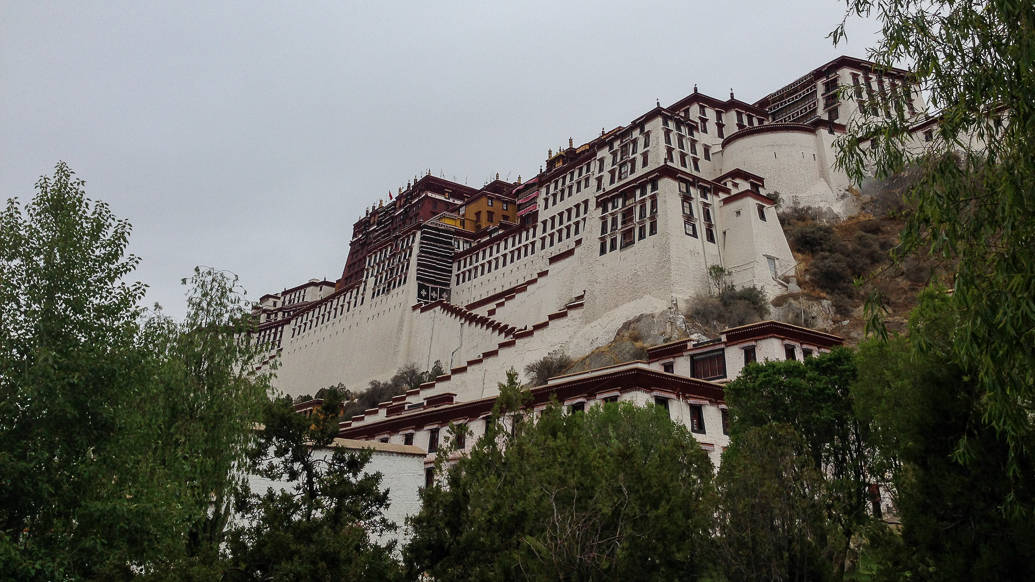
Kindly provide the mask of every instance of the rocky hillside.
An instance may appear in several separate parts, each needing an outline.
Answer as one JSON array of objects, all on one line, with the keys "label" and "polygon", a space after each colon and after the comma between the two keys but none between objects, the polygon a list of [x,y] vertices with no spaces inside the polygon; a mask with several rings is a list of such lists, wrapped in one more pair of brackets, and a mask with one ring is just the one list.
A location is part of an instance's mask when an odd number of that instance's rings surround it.
[{"label": "rocky hillside", "polygon": [[889,330],[902,330],[920,290],[934,279],[952,272],[951,262],[922,254],[893,261],[891,257],[910,208],[902,197],[911,180],[908,175],[896,179],[865,184],[856,194],[860,199],[861,213],[842,219],[829,212],[813,208],[790,208],[780,212],[780,219],[797,262],[796,277],[787,277],[789,292],[772,298],[758,296],[751,290],[735,290],[718,284],[713,294],[693,300],[686,314],[671,308],[658,314],[643,314],[624,323],[611,342],[574,361],[568,372],[582,371],[644,358],[648,347],[687,337],[703,340],[717,335],[722,329],[764,319],[772,319],[822,330],[842,336],[850,346],[864,338],[866,300],[875,292],[882,293],[889,308],[886,319]]}]

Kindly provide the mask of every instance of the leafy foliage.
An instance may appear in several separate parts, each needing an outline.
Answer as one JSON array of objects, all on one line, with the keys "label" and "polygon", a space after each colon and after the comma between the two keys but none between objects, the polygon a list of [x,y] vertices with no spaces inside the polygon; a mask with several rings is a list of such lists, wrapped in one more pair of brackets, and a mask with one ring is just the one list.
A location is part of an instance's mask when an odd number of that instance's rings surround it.
[{"label": "leafy foliage", "polygon": [[113,216],[106,204],[86,199],[84,183],[63,163],[37,183],[37,195],[23,209],[17,200],[9,200],[0,219],[0,364],[0,578],[28,580],[124,579],[135,575],[210,578],[229,509],[228,492],[234,487],[247,436],[267,387],[266,377],[252,375],[250,346],[238,340],[249,324],[233,278],[208,270],[194,273],[185,322],[178,324],[158,314],[146,315],[138,305],[144,293],[143,284],[125,282],[138,260],[125,253],[131,226]]},{"label": "leafy foliage", "polygon": [[27,579],[77,578],[124,573],[129,561],[156,556],[151,543],[169,525],[168,502],[157,486],[166,473],[155,464],[149,439],[158,436],[150,427],[155,418],[136,412],[138,401],[150,396],[145,384],[153,369],[144,347],[137,342],[138,303],[145,293],[143,284],[123,282],[139,260],[125,253],[131,226],[113,216],[107,205],[86,199],[84,183],[63,163],[56,166],[53,176],[39,178],[36,197],[22,209],[16,198],[9,201],[0,216],[0,380],[0,526],[3,561],[0,577]]},{"label": "leafy foliage", "polygon": [[[877,557],[879,580],[899,580],[907,577],[923,580],[1029,579],[1035,578],[1035,522],[1017,507],[1030,507],[1035,496],[1035,466],[1023,465],[1020,476],[1009,477],[1010,445],[1006,438],[980,419],[974,405],[983,390],[976,376],[954,361],[953,343],[958,340],[959,315],[950,297],[937,290],[928,293],[911,320],[910,336],[892,336],[887,343],[874,338],[861,346],[859,356],[860,378],[856,388],[858,414],[873,425],[881,461],[893,479],[896,505],[902,524],[901,536],[877,535],[871,542]],[[968,452],[963,463],[954,452],[964,442]],[[1012,510],[1002,500],[1013,497]]]},{"label": "leafy foliage", "polygon": [[[896,115],[855,120],[841,141],[837,163],[858,182],[866,172],[887,178],[911,169],[918,175],[906,195],[913,210],[908,216],[897,258],[929,248],[936,256],[958,258],[952,302],[958,315],[959,332],[951,346],[952,360],[975,377],[977,396],[973,399],[977,415],[1008,442],[1008,474],[1020,480],[1033,454],[1029,444],[1035,428],[1035,333],[1035,238],[1035,108],[1030,97],[1035,91],[1035,9],[1030,2],[997,1],[980,3],[850,0],[847,16],[877,17],[882,26],[882,36],[869,56],[882,67],[908,61],[915,82],[938,115],[934,140],[917,148],[909,132],[909,122],[898,107]],[[873,298],[871,329],[886,337],[880,318],[880,297]],[[832,35],[836,42],[844,37],[843,24]],[[965,441],[956,452],[967,455]]]},{"label": "leafy foliage", "polygon": [[[350,418],[378,405],[408,390],[413,389],[445,373],[442,363],[436,360],[430,370],[419,371],[413,363],[401,367],[388,381],[370,380],[367,389],[355,394],[342,383],[319,389],[315,395],[316,399],[336,398],[342,407],[341,415],[345,418]],[[315,399],[311,394],[301,394],[294,399],[295,404]]]},{"label": "leafy foliage", "polygon": [[188,286],[186,315],[182,322],[177,323],[156,314],[147,321],[143,331],[144,340],[161,366],[149,404],[160,412],[159,424],[168,435],[174,435],[166,447],[158,450],[166,455],[165,463],[187,489],[180,502],[193,509],[186,527],[184,546],[179,551],[169,550],[163,562],[181,561],[179,567],[199,578],[209,577],[213,568],[218,568],[220,547],[232,512],[233,492],[245,482],[240,466],[247,453],[252,431],[270,389],[269,375],[254,371],[261,356],[256,346],[242,339],[251,329],[253,321],[236,275],[197,267],[193,276],[182,281]]},{"label": "leafy foliage", "polygon": [[[849,540],[867,522],[868,484],[880,481],[870,462],[873,446],[870,442],[871,428],[855,416],[851,389],[857,374],[853,353],[846,349],[838,348],[829,353],[809,358],[802,362],[792,360],[748,365],[737,379],[726,386],[726,394],[731,413],[731,443],[736,444],[752,430],[772,426],[786,426],[801,439],[800,447],[812,470],[821,476],[822,491],[817,494],[827,509],[827,519],[836,528],[838,535],[829,537],[824,553],[830,559],[837,577],[842,577]],[[762,447],[763,443],[751,440],[748,449]],[[790,485],[809,488],[807,483]]]},{"label": "leafy foliage", "polygon": [[770,306],[763,290],[754,286],[750,286],[738,289],[731,285],[727,285],[715,296],[701,296],[694,298],[688,317],[705,325],[721,327],[733,327],[758,321],[768,316],[770,312]]},{"label": "leafy foliage", "polygon": [[525,368],[525,372],[532,386],[538,386],[545,385],[550,378],[562,374],[572,366],[573,361],[567,354],[562,351],[555,351],[529,364]]},{"label": "leafy foliage", "polygon": [[423,491],[423,509],[412,521],[414,536],[405,554],[413,575],[424,573],[436,579],[465,580],[556,579],[600,580],[621,579],[653,580],[692,579],[707,566],[706,553],[712,517],[710,495],[712,469],[705,453],[684,427],[675,424],[657,407],[639,408],[626,403],[592,407],[585,413],[567,414],[556,404],[547,407],[535,421],[521,409],[523,398],[514,372],[501,387],[501,396],[486,433],[468,455],[447,468],[441,456],[439,483]]},{"label": "leafy foliage", "polygon": [[725,578],[731,582],[750,581],[822,580],[831,578],[831,563],[827,554],[829,529],[824,503],[822,474],[809,461],[804,440],[790,427],[779,423],[744,429],[724,453],[717,481],[718,496],[717,543],[720,568]]},{"label": "leafy foliage", "polygon": [[251,468],[254,474],[286,486],[282,489],[270,488],[265,492],[242,490],[235,503],[243,522],[231,531],[228,542],[229,564],[227,578],[234,580],[318,580],[331,579],[392,580],[400,575],[399,565],[392,556],[394,542],[383,543],[378,539],[396,528],[382,516],[388,504],[388,491],[381,488],[381,474],[364,472],[371,452],[346,451],[332,446],[338,430],[340,401],[333,395],[322,404],[321,412],[308,417],[295,413],[288,397],[269,402],[264,415],[263,427],[251,453]]}]

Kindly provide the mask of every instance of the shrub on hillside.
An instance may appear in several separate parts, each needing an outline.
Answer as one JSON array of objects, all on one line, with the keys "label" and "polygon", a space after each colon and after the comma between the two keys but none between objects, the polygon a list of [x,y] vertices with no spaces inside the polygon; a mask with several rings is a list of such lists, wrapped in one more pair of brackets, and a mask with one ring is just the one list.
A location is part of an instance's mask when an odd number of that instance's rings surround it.
[{"label": "shrub on hillside", "polygon": [[770,311],[769,304],[764,292],[758,288],[753,286],[737,289],[729,286],[716,296],[705,296],[696,298],[688,315],[692,319],[705,324],[733,327],[761,320],[768,316]]},{"label": "shrub on hillside", "polygon": [[809,278],[817,287],[831,294],[842,294],[848,296],[854,295],[853,281],[854,277],[854,270],[846,256],[835,252],[819,252],[813,259],[809,269]]},{"label": "shrub on hillside", "polygon": [[545,385],[549,378],[562,374],[573,364],[573,361],[568,355],[561,351],[555,351],[534,362],[530,363],[525,368],[526,375],[533,386],[538,386]]},{"label": "shrub on hillside", "polygon": [[869,271],[871,267],[880,263],[888,257],[887,249],[883,247],[881,239],[875,235],[860,231],[855,233],[847,245],[845,255],[850,256],[854,276],[860,276]]},{"label": "shrub on hillside", "polygon": [[837,247],[838,243],[833,229],[828,225],[811,222],[798,224],[788,229],[788,240],[794,250],[800,253],[812,254],[823,251],[829,251]]}]

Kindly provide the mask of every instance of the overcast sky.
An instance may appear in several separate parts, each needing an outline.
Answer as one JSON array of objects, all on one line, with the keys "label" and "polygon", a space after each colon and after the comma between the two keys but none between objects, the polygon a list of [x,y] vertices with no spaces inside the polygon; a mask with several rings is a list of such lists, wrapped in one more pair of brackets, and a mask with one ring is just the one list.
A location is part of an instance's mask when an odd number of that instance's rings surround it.
[{"label": "overcast sky", "polygon": [[214,2],[0,2],[0,198],[31,198],[35,181],[63,159],[86,181],[89,196],[105,200],[134,226],[130,251],[143,258],[135,276],[150,286],[148,301],[161,303],[171,315],[183,315],[183,290],[178,281],[199,264],[238,272],[252,298],[317,277],[333,280],[341,275],[352,225],[365,208],[427,170],[477,188],[499,173],[505,179],[535,176],[546,155],[572,137],[579,144],[654,107],[656,98],[666,105],[689,93],[694,83],[705,93],[724,99],[732,87],[739,99],[752,102],[838,55],[864,56],[877,28],[873,22],[851,22],[847,43],[835,49],[825,36],[841,20],[843,3],[837,0],[690,2]]}]

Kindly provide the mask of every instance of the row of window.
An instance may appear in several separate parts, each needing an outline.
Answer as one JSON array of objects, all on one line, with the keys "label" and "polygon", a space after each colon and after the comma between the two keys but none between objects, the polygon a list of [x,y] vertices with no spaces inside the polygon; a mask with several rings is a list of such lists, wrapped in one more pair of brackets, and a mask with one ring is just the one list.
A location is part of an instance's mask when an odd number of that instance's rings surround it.
[{"label": "row of window", "polygon": [[456,267],[458,271],[454,281],[458,284],[470,281],[532,255],[537,251],[535,239],[538,227],[535,225],[505,237],[501,240],[463,258],[458,261]]},{"label": "row of window", "polygon": [[652,236],[657,234],[657,220],[650,220],[649,222],[622,230],[618,235],[607,238],[600,239],[599,253],[601,256],[613,251],[626,248],[634,245],[637,239],[642,241],[648,236]]},{"label": "row of window", "polygon": [[277,325],[279,326],[269,328],[259,333],[256,339],[257,344],[264,349],[280,348],[282,344],[282,340],[284,325]]},{"label": "row of window", "polygon": [[363,293],[354,287],[346,293],[339,294],[329,301],[325,301],[316,307],[308,310],[297,317],[293,318],[291,336],[292,338],[336,318],[341,315],[350,311],[351,307],[363,304]]},{"label": "row of window", "polygon": [[[690,428],[692,432],[699,434],[707,434],[704,415],[704,405],[691,403],[689,407],[690,411]],[[454,423],[455,446],[459,450],[467,450],[467,434],[469,430],[467,423]],[[428,429],[427,453],[431,454],[438,452],[441,442],[442,433],[440,427]],[[580,401],[567,406],[567,413],[572,414],[585,413],[586,401]],[[670,399],[662,396],[654,396],[654,405],[668,411]],[[728,420],[727,409],[721,407],[722,427],[723,434],[728,434]],[[414,445],[415,432],[408,432],[403,435],[403,445]],[[492,416],[480,420],[483,424],[482,434],[487,433],[491,423],[496,421]],[[619,398],[617,393],[600,399],[601,404],[617,403]],[[515,433],[520,425],[517,421],[523,417],[512,417],[511,434]],[[389,437],[381,437],[380,442],[389,443]]]},{"label": "row of window", "polygon": [[[497,256],[488,259],[458,273],[455,277],[456,283],[458,284],[474,280],[481,276],[492,273],[494,271],[506,267],[508,263],[512,264],[520,260],[536,253],[536,242],[535,240]],[[551,235],[551,242],[553,235]]]}]

